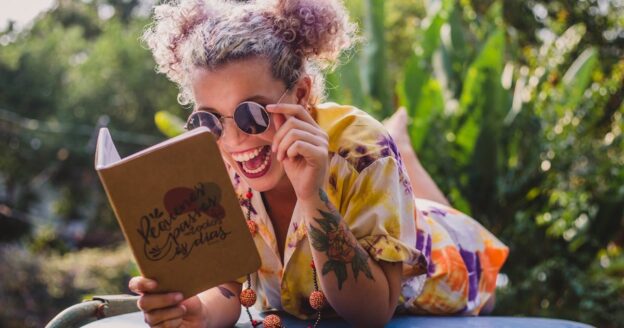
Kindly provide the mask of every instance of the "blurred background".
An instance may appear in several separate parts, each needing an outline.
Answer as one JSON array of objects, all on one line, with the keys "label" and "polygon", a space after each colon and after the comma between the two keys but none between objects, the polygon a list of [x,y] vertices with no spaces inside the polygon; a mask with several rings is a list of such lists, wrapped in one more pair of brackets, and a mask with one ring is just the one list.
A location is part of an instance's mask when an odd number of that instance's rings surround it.
[{"label": "blurred background", "polygon": [[[502,271],[494,315],[538,316],[576,320],[602,327],[624,327],[624,118],[624,0],[355,0],[346,2],[366,39],[355,51],[346,55],[340,68],[328,76],[329,99],[359,106],[382,120],[404,105],[411,116],[410,135],[419,158],[454,206],[472,215],[510,247],[511,254]],[[176,104],[177,88],[154,71],[154,61],[138,39],[148,22],[154,0],[3,0],[0,4],[0,327],[41,327],[62,309],[94,294],[126,293],[127,280],[137,272],[93,167],[94,138],[99,126],[109,126],[123,157],[176,134],[189,110]]]}]

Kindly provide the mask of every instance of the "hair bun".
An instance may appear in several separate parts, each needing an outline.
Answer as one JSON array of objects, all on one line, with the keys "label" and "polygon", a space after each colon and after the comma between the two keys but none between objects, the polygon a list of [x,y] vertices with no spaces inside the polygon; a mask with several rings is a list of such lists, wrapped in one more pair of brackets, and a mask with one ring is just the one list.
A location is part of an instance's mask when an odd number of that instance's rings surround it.
[{"label": "hair bun", "polygon": [[356,31],[355,25],[349,22],[347,12],[341,1],[337,0],[278,0],[275,24],[276,34],[286,41],[297,55],[306,59],[317,58],[328,66],[335,62],[342,51],[350,47]]}]

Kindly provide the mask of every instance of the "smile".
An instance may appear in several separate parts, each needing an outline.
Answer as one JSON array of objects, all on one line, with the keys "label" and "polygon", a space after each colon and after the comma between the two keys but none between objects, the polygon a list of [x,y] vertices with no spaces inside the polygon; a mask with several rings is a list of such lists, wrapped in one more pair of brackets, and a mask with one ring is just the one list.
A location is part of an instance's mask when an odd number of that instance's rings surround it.
[{"label": "smile", "polygon": [[267,173],[271,163],[271,149],[270,145],[266,145],[235,154],[232,154],[232,158],[236,161],[244,174],[249,178],[257,178],[262,176]]}]

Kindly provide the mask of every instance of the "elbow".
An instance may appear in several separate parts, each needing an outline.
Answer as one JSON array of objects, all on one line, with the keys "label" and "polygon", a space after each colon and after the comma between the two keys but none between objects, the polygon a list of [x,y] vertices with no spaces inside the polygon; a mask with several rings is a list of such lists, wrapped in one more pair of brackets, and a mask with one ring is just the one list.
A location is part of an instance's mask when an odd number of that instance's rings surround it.
[{"label": "elbow", "polygon": [[395,311],[395,307],[391,309],[381,309],[377,311],[366,311],[360,312],[350,320],[345,318],[351,326],[356,327],[368,327],[372,328],[379,327],[383,327],[391,321]]},{"label": "elbow", "polygon": [[373,317],[362,318],[358,318],[355,320],[349,322],[352,326],[357,327],[368,327],[372,328],[383,327],[390,322],[392,316],[381,315],[377,315]]}]

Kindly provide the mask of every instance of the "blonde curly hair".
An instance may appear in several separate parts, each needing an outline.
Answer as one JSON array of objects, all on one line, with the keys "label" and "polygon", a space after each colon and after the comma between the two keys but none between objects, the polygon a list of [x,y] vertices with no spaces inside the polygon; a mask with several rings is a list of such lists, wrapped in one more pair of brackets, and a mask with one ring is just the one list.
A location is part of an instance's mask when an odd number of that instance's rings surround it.
[{"label": "blonde curly hair", "polygon": [[270,62],[274,78],[283,81],[288,88],[292,87],[303,74],[312,76],[313,86],[309,105],[314,105],[324,99],[324,79],[322,71],[334,69],[341,53],[352,46],[355,40],[356,26],[348,20],[347,11],[340,0],[258,0],[244,1],[222,0],[179,0],[165,3],[155,7],[153,23],[146,29],[142,38],[152,52],[157,64],[157,71],[164,74],[180,88],[178,100],[183,105],[193,104],[193,98],[190,85],[190,72],[197,67],[215,69],[228,62],[258,56],[265,56]]}]

